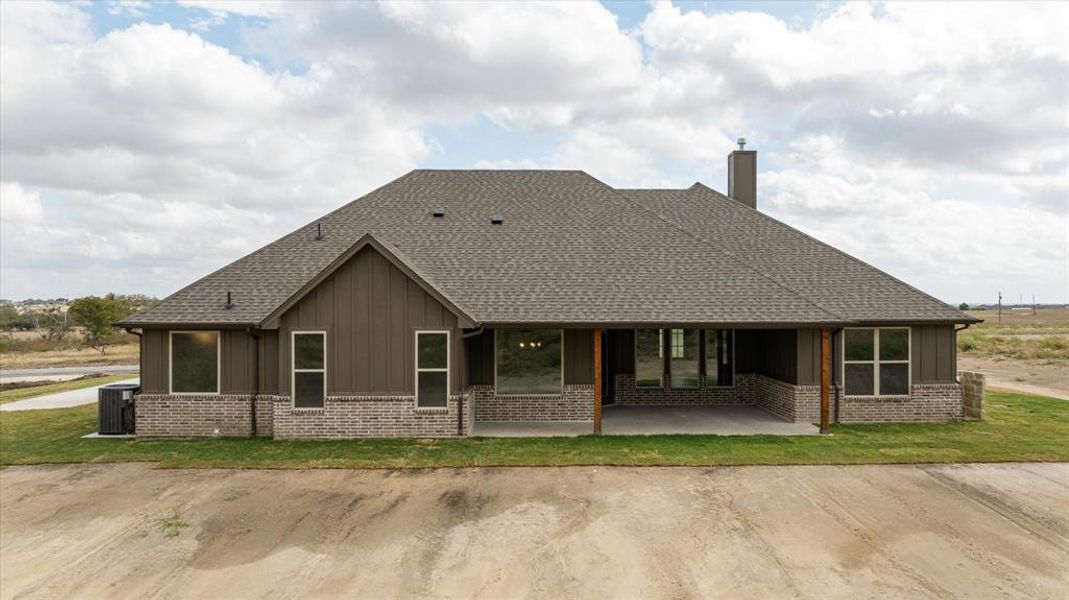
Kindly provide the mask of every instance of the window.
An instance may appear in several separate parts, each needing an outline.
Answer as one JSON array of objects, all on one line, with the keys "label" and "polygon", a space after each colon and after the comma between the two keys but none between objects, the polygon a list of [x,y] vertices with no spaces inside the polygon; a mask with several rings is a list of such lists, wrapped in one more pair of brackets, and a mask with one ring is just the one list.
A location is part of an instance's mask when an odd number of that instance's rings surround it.
[{"label": "window", "polygon": [[[673,359],[680,358],[684,358],[684,329],[671,329],[671,348],[672,352],[671,356]],[[663,357],[663,339],[662,342],[662,350],[661,354]]]},{"label": "window", "polygon": [[677,388],[695,388],[699,386],[700,335],[698,330],[671,329],[671,360],[670,364],[671,386]]},{"label": "window", "polygon": [[844,373],[846,394],[867,396],[908,395],[910,382],[910,328],[857,328],[844,330]]},{"label": "window", "polygon": [[196,332],[171,332],[170,372],[171,394],[219,394],[219,356],[220,334],[214,331],[200,331]]},{"label": "window", "polygon": [[663,329],[640,329],[635,331],[635,383],[637,387],[662,387],[664,374]]},{"label": "window", "polygon": [[734,338],[732,330],[706,330],[706,368],[705,387],[729,387],[734,385]]},{"label": "window", "polygon": [[563,376],[562,371],[562,343],[563,331],[558,329],[506,329],[495,331],[495,342],[496,392],[502,395],[520,395],[524,394],[545,395],[558,395],[562,393]]},{"label": "window", "polygon": [[449,333],[445,331],[417,331],[416,336],[416,407],[427,408],[447,408],[449,382]]},{"label": "window", "polygon": [[293,371],[292,375],[293,407],[298,408],[323,408],[326,389],[326,357],[324,332],[293,332],[292,340]]}]

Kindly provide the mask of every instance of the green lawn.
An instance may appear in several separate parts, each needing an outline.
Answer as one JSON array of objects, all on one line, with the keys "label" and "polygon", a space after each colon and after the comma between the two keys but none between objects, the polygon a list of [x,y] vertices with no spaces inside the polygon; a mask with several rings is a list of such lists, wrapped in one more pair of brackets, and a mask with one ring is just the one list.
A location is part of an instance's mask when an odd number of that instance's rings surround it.
[{"label": "green lawn", "polygon": [[119,375],[111,375],[66,381],[31,387],[0,391],[0,404],[2,404],[50,394],[97,386],[120,381],[136,378],[134,374],[123,374]]},{"label": "green lawn", "polygon": [[940,424],[851,425],[835,426],[831,437],[779,437],[655,436],[641,437],[585,436],[577,438],[551,438],[424,440],[278,441],[262,439],[224,439],[188,441],[82,440],[80,436],[95,430],[95,407],[0,413],[0,465],[21,464],[150,461],[165,467],[271,468],[350,468],[451,467],[508,465],[698,465],[773,464],[829,464],[953,462],[1069,461],[1069,402],[1024,394],[989,392],[987,421]]}]

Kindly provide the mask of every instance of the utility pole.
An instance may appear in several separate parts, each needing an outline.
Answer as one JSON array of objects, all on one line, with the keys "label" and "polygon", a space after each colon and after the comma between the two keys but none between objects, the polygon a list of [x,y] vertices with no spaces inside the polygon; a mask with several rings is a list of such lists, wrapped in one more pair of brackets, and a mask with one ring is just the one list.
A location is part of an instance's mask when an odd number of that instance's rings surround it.
[{"label": "utility pole", "polygon": [[1035,316],[1036,314],[1036,304],[1035,297],[1033,294],[1032,299],[1032,315]]},{"label": "utility pole", "polygon": [[1002,305],[1002,294],[1000,290],[998,293],[998,324],[1001,325]]}]

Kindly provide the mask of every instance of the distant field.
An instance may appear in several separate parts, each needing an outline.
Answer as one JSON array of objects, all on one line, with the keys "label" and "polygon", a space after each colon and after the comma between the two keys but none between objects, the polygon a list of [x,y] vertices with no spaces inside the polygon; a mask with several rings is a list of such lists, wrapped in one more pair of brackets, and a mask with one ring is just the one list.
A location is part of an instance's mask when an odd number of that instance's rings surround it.
[{"label": "distant field", "polygon": [[139,344],[127,342],[123,344],[109,347],[103,356],[99,351],[91,349],[68,348],[48,350],[13,350],[0,353],[0,369],[16,369],[54,367],[124,365],[137,364],[139,359]]},{"label": "distant field", "polygon": [[1000,320],[997,311],[970,311],[972,315],[985,320],[958,334],[958,343],[960,351],[980,356],[999,357],[1030,360],[1069,359],[1069,309],[1038,309],[1034,315],[1029,311],[1019,311],[1003,310]]},{"label": "distant field", "polygon": [[1054,394],[1059,391],[1063,397],[1069,397],[1069,308],[1039,308],[1034,316],[1031,311],[1003,310],[1000,324],[997,311],[969,311],[975,316],[985,321],[958,333],[959,369],[985,373],[991,386]]}]

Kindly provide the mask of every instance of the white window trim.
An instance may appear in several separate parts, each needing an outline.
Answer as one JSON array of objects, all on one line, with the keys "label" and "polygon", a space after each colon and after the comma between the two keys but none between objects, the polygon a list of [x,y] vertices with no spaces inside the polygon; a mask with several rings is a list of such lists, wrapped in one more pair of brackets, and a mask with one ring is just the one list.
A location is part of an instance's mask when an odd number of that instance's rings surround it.
[{"label": "white window trim", "polygon": [[[559,329],[548,329],[560,332],[561,357],[559,374],[560,388],[560,393],[539,394],[535,393],[505,394],[499,393],[497,383],[498,375],[497,371],[498,367],[497,352],[497,329],[493,330],[494,334],[493,347],[494,379],[494,392],[496,396],[503,397],[563,397],[564,390],[565,349],[564,328]],[[539,329],[531,327],[529,328],[509,328],[512,329]]]},{"label": "white window trim", "polygon": [[[637,367],[637,336],[640,329],[633,330],[633,335],[634,375],[634,388],[638,390],[648,390],[667,389],[667,384],[671,381],[666,381],[664,363],[664,339],[666,330],[671,335],[671,329],[661,328],[657,328],[659,344],[658,357],[661,361],[661,367],[659,379],[659,385],[655,386],[638,384]],[[648,330],[652,328],[644,328],[641,330]],[[687,388],[691,390],[696,388]]]},{"label": "white window trim", "polygon": [[737,376],[736,349],[737,330],[733,329],[722,329],[731,332],[730,357],[732,379],[732,384],[727,386],[721,385],[707,385],[708,377],[708,339],[710,331],[718,331],[718,329],[704,329],[706,342],[705,353],[705,376],[702,381],[702,389],[708,389],[712,390],[719,389],[732,389],[736,387],[738,380]]},{"label": "white window trim", "polygon": [[[447,411],[451,390],[451,375],[450,371],[451,359],[451,331],[443,329],[433,330],[429,329],[425,330],[415,330],[414,359],[414,389],[415,405],[418,410],[441,411]],[[419,376],[420,372],[446,372],[446,406],[421,406],[419,396]],[[425,334],[446,335],[446,367],[420,368],[419,363],[419,336]]]},{"label": "white window trim", "polygon": [[[328,375],[327,371],[328,359],[327,332],[324,330],[293,330],[291,334],[290,360],[291,372],[290,393],[291,409],[299,411],[313,411],[325,409],[328,392]],[[297,372],[310,372],[323,374],[323,401],[322,406],[314,407],[296,407],[296,392],[295,381]],[[320,369],[296,369],[295,342],[297,335],[321,335],[323,342],[323,367]]]},{"label": "white window trim", "polygon": [[[874,398],[878,397],[897,398],[909,397],[912,393],[912,328],[899,326],[883,327],[874,326],[870,327],[861,327],[845,328],[842,338],[841,361],[841,371],[843,379],[843,394],[852,397]],[[907,364],[907,392],[903,394],[880,394],[879,364]],[[874,331],[873,350],[873,360],[846,360],[846,331],[870,329]],[[880,330],[907,330],[907,360],[881,360],[879,356],[880,346]],[[847,386],[847,378],[845,366],[851,364],[872,364],[873,370],[873,394],[851,394],[846,392]]]},{"label": "white window trim", "polygon": [[[173,330],[168,332],[168,389],[171,395],[188,396],[221,395],[221,369],[222,359],[221,342],[222,336],[220,330]],[[217,370],[216,390],[213,392],[175,392],[173,386],[173,338],[175,333],[180,334],[192,334],[215,333],[217,342],[217,352],[216,356]]]}]

